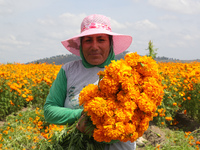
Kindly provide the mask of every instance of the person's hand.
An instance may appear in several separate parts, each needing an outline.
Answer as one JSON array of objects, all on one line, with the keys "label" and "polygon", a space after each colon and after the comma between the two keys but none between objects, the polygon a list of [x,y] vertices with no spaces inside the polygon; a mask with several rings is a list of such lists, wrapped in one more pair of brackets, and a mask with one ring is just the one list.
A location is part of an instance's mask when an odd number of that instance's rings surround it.
[{"label": "person's hand", "polygon": [[76,123],[76,127],[80,132],[85,133],[86,133],[85,129],[86,131],[86,124],[87,122],[85,113],[83,113],[79,119],[77,125]]}]

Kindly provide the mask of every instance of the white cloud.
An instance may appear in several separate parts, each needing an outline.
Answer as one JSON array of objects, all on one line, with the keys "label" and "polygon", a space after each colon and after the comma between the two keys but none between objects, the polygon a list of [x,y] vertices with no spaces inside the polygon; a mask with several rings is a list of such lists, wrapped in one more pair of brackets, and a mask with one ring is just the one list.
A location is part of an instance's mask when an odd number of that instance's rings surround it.
[{"label": "white cloud", "polygon": [[42,25],[55,25],[56,24],[55,20],[51,19],[38,19],[37,22]]},{"label": "white cloud", "polygon": [[183,41],[177,40],[178,41],[169,43],[169,47],[176,48],[180,47],[178,48],[182,47],[185,47],[186,45],[187,44]]},{"label": "white cloud", "polygon": [[17,40],[15,36],[13,35],[9,35],[9,36],[1,38],[0,37],[0,42],[3,46],[4,44],[7,45],[18,45],[19,46],[28,45],[31,43],[29,42],[28,42]]},{"label": "white cloud", "polygon": [[77,25],[80,29],[80,25],[84,17],[85,18],[87,15],[83,13],[82,14],[74,15],[76,14],[67,13],[63,13],[65,14],[61,14],[59,17],[60,21],[65,25],[73,26],[77,27]]},{"label": "white cloud", "polygon": [[158,28],[157,25],[151,22],[147,19],[139,21],[137,21],[137,22],[133,24],[134,28],[140,30],[144,30],[157,29]]},{"label": "white cloud", "polygon": [[195,40],[195,37],[194,37],[190,35],[185,35],[184,34],[183,39],[188,40]]},{"label": "white cloud", "polygon": [[[84,17],[86,17],[86,14],[83,13],[79,14],[75,15],[77,14],[68,13],[64,13],[56,17],[51,17],[41,18],[37,20],[39,30],[40,30],[39,32],[43,34],[46,38],[54,38],[58,40],[59,40],[71,37],[76,35],[80,33],[80,25]],[[42,29],[41,27],[42,24]]]},{"label": "white cloud", "polygon": [[2,16],[8,14],[12,14],[13,13],[13,9],[9,6],[12,6],[12,3],[9,1],[4,0],[0,0],[0,15]]},{"label": "white cloud", "polygon": [[115,30],[122,29],[126,28],[126,25],[118,22],[116,20],[110,19],[110,23],[113,31],[113,28]]},{"label": "white cloud", "polygon": [[200,14],[200,1],[198,0],[148,0],[149,3],[154,6],[159,8],[171,11],[173,11],[185,14]]},{"label": "white cloud", "polygon": [[0,15],[12,14],[13,13],[12,9],[8,9],[10,8],[6,9],[2,8],[1,10],[0,8]]},{"label": "white cloud", "polygon": [[177,16],[171,15],[165,15],[158,18],[161,20],[176,20],[177,18]]},{"label": "white cloud", "polygon": [[15,14],[20,12],[20,13],[24,12],[24,13],[46,5],[49,1],[45,0],[17,0],[0,0],[0,14],[1,16],[6,15],[10,15]]}]

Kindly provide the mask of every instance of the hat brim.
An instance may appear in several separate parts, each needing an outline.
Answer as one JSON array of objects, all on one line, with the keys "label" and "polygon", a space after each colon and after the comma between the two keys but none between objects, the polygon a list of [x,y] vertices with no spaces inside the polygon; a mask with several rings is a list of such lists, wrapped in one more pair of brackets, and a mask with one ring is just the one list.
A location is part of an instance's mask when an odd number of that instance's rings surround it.
[{"label": "hat brim", "polygon": [[132,41],[132,37],[128,35],[125,35],[119,34],[102,29],[95,29],[97,28],[93,29],[87,30],[78,35],[63,41],[61,41],[61,42],[66,49],[72,53],[78,56],[80,56],[80,37],[82,37],[95,34],[107,34],[113,36],[113,48],[115,55],[119,54],[125,51],[131,45]]}]

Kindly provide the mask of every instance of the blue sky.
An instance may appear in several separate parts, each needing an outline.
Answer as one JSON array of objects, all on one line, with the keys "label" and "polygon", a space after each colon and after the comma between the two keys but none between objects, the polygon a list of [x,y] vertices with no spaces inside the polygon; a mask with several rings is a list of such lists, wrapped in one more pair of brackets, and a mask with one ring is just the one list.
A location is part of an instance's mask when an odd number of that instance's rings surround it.
[{"label": "blue sky", "polygon": [[25,63],[39,59],[46,58],[53,56],[65,54],[69,54],[69,52],[62,46],[61,41],[76,35],[80,33],[80,25],[84,17],[91,14],[103,14],[110,18],[113,32],[131,35],[133,38],[133,42],[127,51],[136,52],[141,55],[147,54],[147,50],[149,40],[152,40],[154,45],[157,49],[158,56],[163,56],[171,58],[184,60],[199,59],[200,55],[200,0],[108,0],[95,1],[93,0],[42,0],[0,0],[0,63],[11,63],[16,62],[21,63]]}]

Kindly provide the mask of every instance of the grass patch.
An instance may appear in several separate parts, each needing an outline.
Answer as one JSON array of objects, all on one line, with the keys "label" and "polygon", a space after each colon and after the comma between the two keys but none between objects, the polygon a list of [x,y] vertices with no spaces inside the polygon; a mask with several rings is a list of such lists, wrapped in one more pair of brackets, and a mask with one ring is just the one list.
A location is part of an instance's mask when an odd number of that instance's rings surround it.
[{"label": "grass patch", "polygon": [[14,113],[6,117],[6,121],[2,127],[0,127],[0,132],[1,130],[0,137],[0,149],[4,150],[7,149],[19,150],[36,149],[41,149],[42,144],[43,145],[48,144],[48,140],[43,137],[41,133],[43,133],[45,129],[43,128],[48,125],[44,120],[43,113],[43,111],[38,109],[39,108],[34,108],[30,107],[25,111],[20,111],[16,113]]}]

